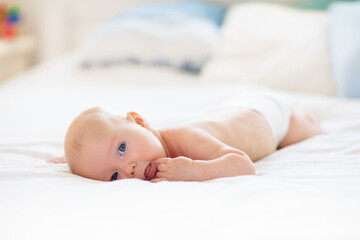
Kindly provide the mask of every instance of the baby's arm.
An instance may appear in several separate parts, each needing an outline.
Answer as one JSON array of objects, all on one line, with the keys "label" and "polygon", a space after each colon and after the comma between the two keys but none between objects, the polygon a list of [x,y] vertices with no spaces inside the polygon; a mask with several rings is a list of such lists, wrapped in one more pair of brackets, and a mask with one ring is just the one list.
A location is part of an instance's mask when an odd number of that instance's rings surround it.
[{"label": "baby's arm", "polygon": [[159,173],[158,171],[157,176],[158,178],[153,179],[152,182],[157,182],[165,180],[170,181],[202,181],[224,177],[229,177],[241,175],[255,175],[255,168],[253,163],[249,157],[242,151],[226,146],[217,151],[215,159],[209,160],[193,160],[187,157],[165,158],[157,159]]}]

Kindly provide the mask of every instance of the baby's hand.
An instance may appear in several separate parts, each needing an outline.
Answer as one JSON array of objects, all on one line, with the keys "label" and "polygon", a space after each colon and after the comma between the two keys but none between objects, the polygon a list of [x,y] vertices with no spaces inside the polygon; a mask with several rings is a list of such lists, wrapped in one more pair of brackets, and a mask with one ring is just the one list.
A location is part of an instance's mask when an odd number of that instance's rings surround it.
[{"label": "baby's hand", "polygon": [[187,181],[192,180],[193,172],[193,160],[189,158],[185,157],[179,157],[175,158],[160,158],[155,160],[155,163],[159,164],[158,167],[157,178],[152,179],[151,182],[170,181]]},{"label": "baby's hand", "polygon": [[56,164],[61,164],[66,163],[65,157],[57,157],[49,160],[47,160],[47,163]]}]

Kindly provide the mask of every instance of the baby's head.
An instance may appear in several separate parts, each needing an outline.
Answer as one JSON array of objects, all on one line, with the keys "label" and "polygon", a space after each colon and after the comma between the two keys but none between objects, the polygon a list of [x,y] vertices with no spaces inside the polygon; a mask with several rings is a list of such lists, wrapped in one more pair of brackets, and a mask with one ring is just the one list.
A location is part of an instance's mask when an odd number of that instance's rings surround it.
[{"label": "baby's head", "polygon": [[91,179],[106,181],[129,178],[137,178],[145,180],[149,180],[155,177],[157,168],[154,159],[166,157],[166,153],[161,141],[161,137],[158,132],[150,128],[145,119],[135,112],[128,112],[126,118],[109,112],[97,107],[86,110],[81,113],[71,124],[67,132],[65,139],[65,158],[70,168],[73,173]]}]

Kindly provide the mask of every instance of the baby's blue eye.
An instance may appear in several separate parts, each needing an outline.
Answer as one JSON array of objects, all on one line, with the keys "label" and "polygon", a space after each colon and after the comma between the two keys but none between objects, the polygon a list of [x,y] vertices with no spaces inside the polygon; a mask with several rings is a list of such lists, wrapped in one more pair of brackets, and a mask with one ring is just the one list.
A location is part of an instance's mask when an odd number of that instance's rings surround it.
[{"label": "baby's blue eye", "polygon": [[118,172],[115,172],[112,176],[110,181],[112,181],[117,180],[118,176]]},{"label": "baby's blue eye", "polygon": [[119,151],[120,155],[123,155],[126,149],[126,145],[127,144],[123,143],[119,146]]}]

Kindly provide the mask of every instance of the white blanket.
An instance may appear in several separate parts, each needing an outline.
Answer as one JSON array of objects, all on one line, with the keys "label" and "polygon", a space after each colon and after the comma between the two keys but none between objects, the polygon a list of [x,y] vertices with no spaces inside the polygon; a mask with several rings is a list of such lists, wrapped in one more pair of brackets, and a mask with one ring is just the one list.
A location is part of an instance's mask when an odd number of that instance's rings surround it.
[{"label": "white blanket", "polygon": [[[237,84],[202,84],[196,77],[171,71],[131,67],[119,70],[81,72],[75,69],[72,60],[67,58],[40,67],[11,81],[3,83],[0,87],[0,239],[231,239],[360,239],[360,102],[313,95],[303,95],[280,92]],[[68,125],[78,113],[88,107],[99,105],[112,108],[124,114],[128,111],[135,110],[145,116],[154,127],[167,126],[193,118],[229,98],[250,91],[278,95],[315,113],[320,119],[324,134],[280,150],[255,163],[258,176],[243,176],[218,179],[205,182],[163,182],[156,184],[139,180],[123,180],[112,182],[100,182],[73,175],[65,164],[46,164],[46,160],[63,154],[62,142]]]}]

